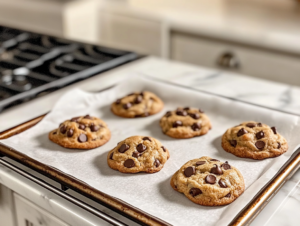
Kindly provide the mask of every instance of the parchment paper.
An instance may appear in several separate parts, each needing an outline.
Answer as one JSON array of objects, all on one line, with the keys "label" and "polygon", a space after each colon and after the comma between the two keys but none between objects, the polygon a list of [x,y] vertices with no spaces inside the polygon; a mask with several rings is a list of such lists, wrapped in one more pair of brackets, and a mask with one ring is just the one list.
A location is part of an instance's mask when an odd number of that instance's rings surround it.
[{"label": "parchment paper", "polygon": [[[169,84],[156,81],[143,77],[133,76],[113,88],[96,94],[88,93],[78,90],[73,90],[64,95],[57,103],[53,110],[39,124],[24,132],[1,142],[41,162],[52,166],[85,182],[103,192],[123,200],[138,208],[166,221],[174,225],[227,225],[236,215],[274,175],[297,148],[299,141],[300,130],[298,117],[210,95]],[[246,185],[246,192],[230,205],[219,207],[206,207],[195,204],[188,200],[184,195],[173,190],[169,184],[171,176],[185,163],[190,160],[203,156],[209,156],[223,161],[227,161],[241,171],[244,177]],[[279,157],[260,161],[240,158],[224,151],[221,146],[221,135],[229,128],[247,120],[253,120],[265,123],[271,126],[276,126],[277,130],[287,139],[290,147],[287,153]],[[132,135],[139,135],[152,136],[160,140],[170,151],[171,157],[160,172],[153,174],[140,173],[136,174],[123,174],[108,167],[106,158],[108,151],[115,147],[118,142]],[[62,122],[73,117],[87,114],[96,116],[106,121],[112,133],[111,140],[103,146],[89,151],[65,149],[48,140],[48,132],[56,128]],[[184,107],[188,106],[200,108],[204,110],[210,118],[213,126],[212,130],[207,135],[190,139],[173,139],[163,134],[159,125],[159,120],[167,110],[172,110],[180,106]],[[117,117],[110,112],[110,104],[117,99],[131,92],[144,90],[152,91],[162,98],[165,104],[164,110],[152,117],[128,119]]]}]

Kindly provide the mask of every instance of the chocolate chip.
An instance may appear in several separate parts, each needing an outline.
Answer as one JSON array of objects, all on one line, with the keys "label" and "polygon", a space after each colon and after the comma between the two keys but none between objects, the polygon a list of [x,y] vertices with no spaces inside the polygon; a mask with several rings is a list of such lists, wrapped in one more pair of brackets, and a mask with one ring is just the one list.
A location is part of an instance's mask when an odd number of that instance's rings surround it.
[{"label": "chocolate chip", "polygon": [[78,122],[78,121],[80,117],[74,117],[69,121],[74,122]]},{"label": "chocolate chip", "polygon": [[121,99],[117,99],[116,102],[116,104],[120,104],[121,103]]},{"label": "chocolate chip", "polygon": [[222,175],[223,173],[222,169],[217,165],[215,165],[212,169],[211,167],[210,173],[217,175]]},{"label": "chocolate chip", "polygon": [[143,144],[138,144],[136,148],[139,153],[141,153],[145,151],[147,147]]},{"label": "chocolate chip", "polygon": [[197,161],[196,164],[197,166],[202,165],[206,163],[206,161]]},{"label": "chocolate chip", "polygon": [[151,143],[151,139],[149,137],[145,137],[141,140],[149,140]]},{"label": "chocolate chip", "polygon": [[110,156],[110,159],[113,160],[113,153],[114,155],[113,151]]},{"label": "chocolate chip", "polygon": [[213,184],[215,184],[216,181],[216,177],[213,175],[207,175],[205,178],[206,183]]},{"label": "chocolate chip", "polygon": [[189,116],[195,119],[199,119],[200,117],[201,116],[197,113],[189,113]]},{"label": "chocolate chip", "polygon": [[195,174],[195,167],[194,166],[190,166],[188,167],[184,170],[184,173],[187,178],[188,177],[189,177]]},{"label": "chocolate chip", "polygon": [[204,113],[204,111],[200,109],[199,110],[200,113]]},{"label": "chocolate chip", "polygon": [[188,111],[186,110],[190,110],[190,107],[185,107],[183,110]]},{"label": "chocolate chip", "polygon": [[258,148],[256,149],[262,150],[265,146],[265,142],[263,141],[257,141],[255,144],[255,146]]},{"label": "chocolate chip", "polygon": [[227,188],[227,186],[225,182],[221,179],[220,179],[218,183],[220,186],[220,187],[225,188]]},{"label": "chocolate chip", "polygon": [[201,129],[201,127],[202,127],[200,123],[196,122],[198,123],[194,123],[191,127],[193,131],[197,131]]},{"label": "chocolate chip", "polygon": [[231,193],[229,193],[225,196],[224,197],[230,198],[231,197]]},{"label": "chocolate chip", "polygon": [[53,132],[53,135],[57,134],[57,132]]},{"label": "chocolate chip", "polygon": [[165,117],[170,117],[172,115],[171,111],[167,111],[165,115]]},{"label": "chocolate chip", "polygon": [[262,123],[259,122],[257,125],[258,127],[262,127]]},{"label": "chocolate chip", "polygon": [[66,126],[64,125],[60,127],[60,132],[63,134],[65,134],[67,129],[66,130]]},{"label": "chocolate chip", "polygon": [[155,159],[154,164],[156,167],[159,167],[160,163],[161,164],[159,160],[157,159]]},{"label": "chocolate chip", "polygon": [[83,143],[87,141],[87,136],[84,134],[80,134],[78,138],[78,141],[81,143]]},{"label": "chocolate chip", "polygon": [[231,169],[231,166],[227,163],[229,162],[226,162],[220,166],[225,170]]},{"label": "chocolate chip", "polygon": [[143,98],[144,96],[144,92],[141,92],[140,94]]},{"label": "chocolate chip", "polygon": [[194,197],[200,194],[202,194],[202,191],[198,188],[191,188],[189,192],[189,194],[193,196]]},{"label": "chocolate chip", "polygon": [[272,130],[274,134],[278,134],[277,133],[276,127],[271,127]]},{"label": "chocolate chip", "polygon": [[249,132],[246,131],[248,130],[246,130],[243,128],[242,128],[238,131],[237,136],[239,137]]},{"label": "chocolate chip", "polygon": [[132,156],[136,158],[138,158],[141,154],[139,152],[135,151],[136,152],[133,152]]},{"label": "chocolate chip", "polygon": [[177,115],[182,116],[187,116],[187,112],[181,109],[177,109],[176,112]]},{"label": "chocolate chip", "polygon": [[125,103],[127,104],[123,104],[123,108],[127,110],[128,109],[133,105],[130,103]]},{"label": "chocolate chip", "polygon": [[69,129],[67,133],[68,138],[69,137],[72,137],[74,133],[74,130],[73,129]]},{"label": "chocolate chip", "polygon": [[123,153],[129,149],[129,145],[126,144],[122,144],[119,149],[119,152],[122,153]]},{"label": "chocolate chip", "polygon": [[78,128],[79,126],[79,129],[84,130],[85,130],[86,126],[83,124],[79,124]]},{"label": "chocolate chip", "polygon": [[210,161],[218,161],[220,160],[214,159],[210,159]]},{"label": "chocolate chip", "polygon": [[261,131],[257,133],[256,134],[256,138],[259,139],[263,138],[264,137],[264,133],[265,132]]},{"label": "chocolate chip", "polygon": [[143,97],[139,95],[139,96],[136,97],[134,101],[135,104],[138,104],[142,102],[143,98]]},{"label": "chocolate chip", "polygon": [[278,146],[277,149],[281,148],[281,143],[278,142]]},{"label": "chocolate chip", "polygon": [[97,132],[100,128],[99,126],[93,124],[90,126],[90,130],[93,132]]},{"label": "chocolate chip", "polygon": [[179,126],[182,126],[184,124],[180,121],[178,120],[173,123],[173,127],[176,128]]},{"label": "chocolate chip", "polygon": [[237,141],[235,140],[230,140],[229,142],[231,146],[236,147],[237,143]]},{"label": "chocolate chip", "polygon": [[83,117],[86,119],[94,119],[89,115],[87,115]]},{"label": "chocolate chip", "polygon": [[128,159],[124,162],[124,166],[127,168],[131,168],[135,166],[135,164],[134,160],[130,159]]},{"label": "chocolate chip", "polygon": [[250,128],[253,128],[257,125],[254,123],[247,123],[246,126]]},{"label": "chocolate chip", "polygon": [[164,152],[166,152],[166,148],[163,146],[160,147],[162,148]]}]

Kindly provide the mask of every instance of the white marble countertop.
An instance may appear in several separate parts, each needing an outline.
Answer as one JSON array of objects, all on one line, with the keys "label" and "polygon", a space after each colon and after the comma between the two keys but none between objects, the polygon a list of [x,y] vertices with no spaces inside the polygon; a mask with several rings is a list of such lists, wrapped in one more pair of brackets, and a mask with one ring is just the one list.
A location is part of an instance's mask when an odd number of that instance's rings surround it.
[{"label": "white marble countertop", "polygon": [[[119,81],[129,72],[136,72],[200,90],[221,95],[272,108],[300,115],[300,88],[241,75],[232,74],[225,72],[198,67],[186,64],[173,62],[152,57],[148,57],[123,66],[65,88],[56,92],[16,107],[10,109],[0,114],[0,131],[25,121],[49,111],[61,94],[74,87],[79,87],[85,90],[92,91],[97,91],[105,87],[110,86]],[[0,167],[0,182],[45,208],[50,208],[51,213],[56,215],[63,219],[72,217],[79,220],[75,224],[76,220],[70,221],[71,225],[107,225],[101,221],[96,221],[95,217],[91,215],[60,198],[55,196],[41,188],[36,184],[27,182],[25,179],[8,171],[5,167]],[[299,225],[296,212],[300,206],[300,202],[297,196],[299,191],[298,186],[298,182],[300,178],[300,172],[297,172],[282,188],[275,196],[267,206],[258,216],[251,225],[258,226],[265,225],[270,226],[295,225]],[[113,213],[104,207],[97,207],[124,220],[121,216]]]}]

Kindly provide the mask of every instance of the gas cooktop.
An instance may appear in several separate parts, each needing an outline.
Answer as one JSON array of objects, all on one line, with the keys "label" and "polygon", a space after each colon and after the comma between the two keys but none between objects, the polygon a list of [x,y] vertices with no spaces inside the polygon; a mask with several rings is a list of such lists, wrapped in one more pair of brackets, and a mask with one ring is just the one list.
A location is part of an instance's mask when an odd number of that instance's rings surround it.
[{"label": "gas cooktop", "polygon": [[84,79],[127,62],[131,61],[137,58],[137,54],[130,52],[88,44],[81,43],[51,36],[28,32],[6,27],[0,26],[0,112],[4,109],[30,100],[56,90],[74,82]]}]

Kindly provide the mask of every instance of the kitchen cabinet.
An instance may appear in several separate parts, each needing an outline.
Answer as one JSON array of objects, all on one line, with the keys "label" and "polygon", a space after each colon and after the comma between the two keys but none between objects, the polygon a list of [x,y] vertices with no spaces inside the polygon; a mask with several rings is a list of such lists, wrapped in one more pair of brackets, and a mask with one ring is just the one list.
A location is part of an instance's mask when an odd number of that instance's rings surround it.
[{"label": "kitchen cabinet", "polygon": [[15,218],[14,214],[15,214],[14,208],[13,193],[10,189],[5,186],[1,184],[0,185],[0,218],[1,226],[16,226],[15,222]]}]

